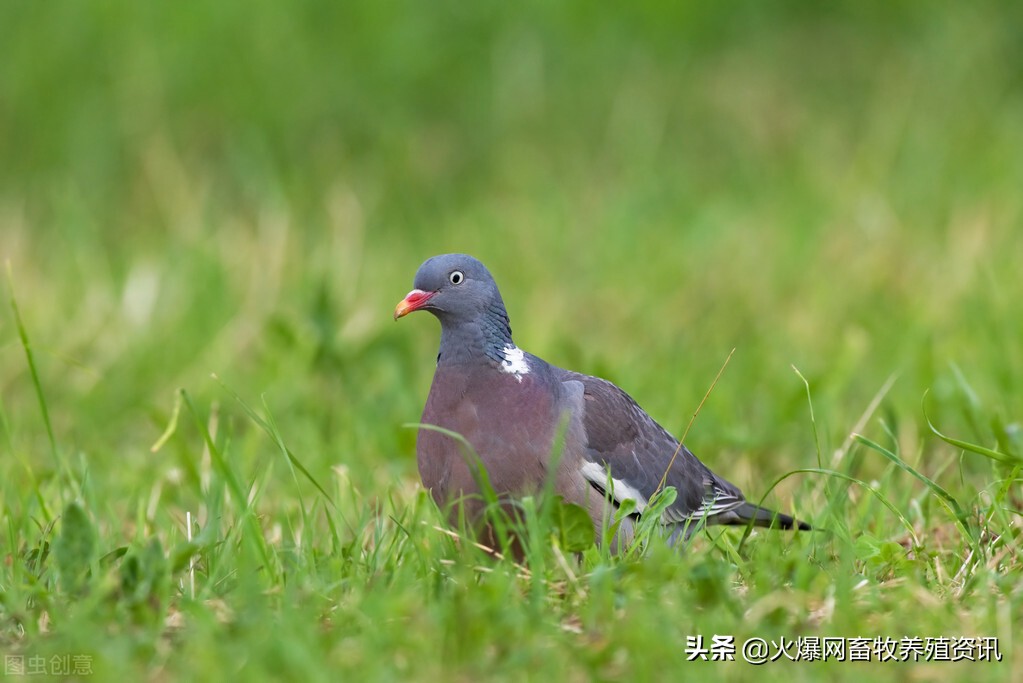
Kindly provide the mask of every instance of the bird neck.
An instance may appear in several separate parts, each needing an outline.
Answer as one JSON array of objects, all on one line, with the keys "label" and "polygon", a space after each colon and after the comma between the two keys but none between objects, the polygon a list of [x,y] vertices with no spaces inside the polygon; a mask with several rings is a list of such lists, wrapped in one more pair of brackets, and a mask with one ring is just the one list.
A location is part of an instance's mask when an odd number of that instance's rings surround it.
[{"label": "bird neck", "polygon": [[498,363],[504,362],[506,355],[506,351],[509,347],[514,348],[508,315],[503,305],[499,303],[490,306],[482,316],[467,321],[451,320],[442,320],[440,351],[438,357],[438,365],[459,364],[473,361],[478,362],[486,358]]}]

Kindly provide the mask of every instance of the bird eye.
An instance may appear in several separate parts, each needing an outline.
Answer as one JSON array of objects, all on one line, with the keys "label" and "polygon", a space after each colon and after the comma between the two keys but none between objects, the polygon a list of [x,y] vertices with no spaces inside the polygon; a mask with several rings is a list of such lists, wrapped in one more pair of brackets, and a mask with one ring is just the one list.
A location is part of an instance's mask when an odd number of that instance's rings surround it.
[{"label": "bird eye", "polygon": [[453,285],[457,285],[461,284],[464,280],[464,274],[460,271],[456,270],[449,273],[449,280]]}]

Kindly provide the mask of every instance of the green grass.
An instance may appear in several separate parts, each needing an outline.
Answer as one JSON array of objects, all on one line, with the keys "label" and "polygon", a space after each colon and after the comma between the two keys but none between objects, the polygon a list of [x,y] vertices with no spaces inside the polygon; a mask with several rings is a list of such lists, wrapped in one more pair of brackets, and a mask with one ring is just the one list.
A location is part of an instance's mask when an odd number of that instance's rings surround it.
[{"label": "green grass", "polygon": [[[1023,391],[1023,303],[1019,274],[1023,228],[1023,54],[1018,3],[767,3],[612,6],[436,3],[6,3],[0,11],[0,257],[10,265],[0,336],[0,652],[60,675],[62,656],[90,666],[95,679],[529,680],[933,680],[1008,681],[1023,678],[1014,625],[1023,623],[1020,540]],[[792,534],[711,529],[680,556],[655,539],[619,558],[598,547],[569,553],[559,510],[534,500],[527,562],[498,561],[453,534],[417,481],[413,442],[438,343],[438,324],[423,314],[392,323],[391,312],[426,256],[455,250],[473,253],[490,266],[503,290],[518,345],[554,363],[614,380],[670,430],[681,435],[733,347],[733,356],[685,437],[690,449],[754,500],[799,515],[830,533]],[[805,637],[998,637],[1001,663],[686,662],[688,636],[782,639]]]}]

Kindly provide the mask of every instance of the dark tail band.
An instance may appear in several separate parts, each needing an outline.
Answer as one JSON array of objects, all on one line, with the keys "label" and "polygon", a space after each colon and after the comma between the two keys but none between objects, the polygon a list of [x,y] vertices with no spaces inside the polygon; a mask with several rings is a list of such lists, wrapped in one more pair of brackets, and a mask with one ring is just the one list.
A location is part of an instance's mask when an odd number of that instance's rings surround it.
[{"label": "dark tail band", "polygon": [[796,529],[804,531],[814,530],[810,525],[791,516],[754,505],[747,502],[732,511],[739,519],[730,523],[739,525],[748,524],[752,519],[754,526],[778,529]]}]

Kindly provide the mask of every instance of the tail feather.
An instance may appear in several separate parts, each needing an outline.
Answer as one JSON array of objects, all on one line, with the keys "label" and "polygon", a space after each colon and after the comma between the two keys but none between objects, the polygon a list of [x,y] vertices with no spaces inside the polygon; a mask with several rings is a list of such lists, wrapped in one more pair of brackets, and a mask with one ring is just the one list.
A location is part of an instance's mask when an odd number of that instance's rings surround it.
[{"label": "tail feather", "polygon": [[736,525],[747,525],[752,519],[754,526],[778,529],[796,529],[806,531],[814,530],[812,526],[783,513],[776,512],[747,502],[731,511],[737,519],[725,523]]}]

